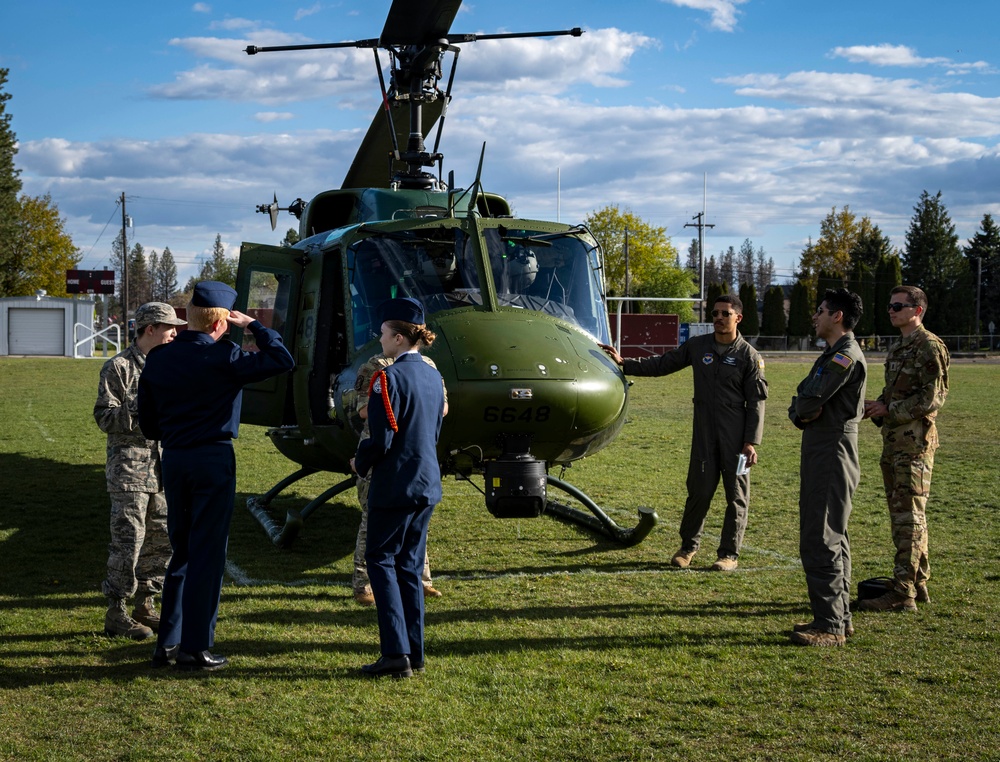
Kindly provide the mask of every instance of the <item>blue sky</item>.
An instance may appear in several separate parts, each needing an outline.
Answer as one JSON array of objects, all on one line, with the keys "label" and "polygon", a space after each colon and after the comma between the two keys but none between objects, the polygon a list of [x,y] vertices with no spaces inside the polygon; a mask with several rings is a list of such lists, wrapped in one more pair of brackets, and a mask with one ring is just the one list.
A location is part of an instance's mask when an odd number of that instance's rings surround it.
[{"label": "blue sky", "polygon": [[[485,188],[509,197],[519,215],[573,222],[608,204],[617,204],[666,229],[682,254],[696,231],[684,228],[701,209],[707,176],[707,253],[715,254],[748,238],[775,260],[779,276],[789,276],[801,251],[833,205],[869,216],[900,248],[921,191],[940,192],[963,242],[975,233],[984,213],[1000,214],[1000,58],[994,40],[1000,9],[995,2],[938,3],[925,0],[849,0],[825,4],[787,0],[631,0],[615,3],[587,0],[489,3],[466,1],[452,27],[455,32],[531,31],[583,27],[584,37],[480,42],[464,45],[441,149],[462,186],[472,182],[481,143],[486,142]],[[247,56],[244,47],[378,37],[391,0],[198,2],[150,4],[39,0],[0,6],[0,67],[10,68],[7,105],[17,137],[25,193],[51,193],[88,268],[105,267],[120,220],[115,201],[125,192],[135,241],[157,252],[169,245],[185,279],[210,252],[217,233],[234,256],[242,240],[276,244],[296,221],[283,213],[276,233],[253,208],[276,193],[283,204],[339,185],[380,100],[372,51],[344,50]]]}]

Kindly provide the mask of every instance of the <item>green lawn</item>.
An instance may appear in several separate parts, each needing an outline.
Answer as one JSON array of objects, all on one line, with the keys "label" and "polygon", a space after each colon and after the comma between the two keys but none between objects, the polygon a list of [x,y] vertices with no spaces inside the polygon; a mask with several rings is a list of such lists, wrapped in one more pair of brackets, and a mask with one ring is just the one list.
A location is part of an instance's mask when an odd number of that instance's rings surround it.
[{"label": "green lawn", "polygon": [[[929,511],[933,602],[914,614],[857,614],[855,636],[840,650],[790,646],[789,626],[809,617],[804,579],[797,556],[798,433],[786,419],[786,404],[809,364],[792,360],[767,363],[771,394],[760,464],[752,473],[751,520],[737,574],[709,573],[723,513],[718,498],[709,519],[704,549],[689,572],[669,568],[683,501],[691,416],[691,374],[635,381],[628,424],[612,447],[566,471],[564,478],[588,492],[622,524],[635,524],[637,505],[654,506],[662,523],[639,547],[620,549],[555,519],[495,520],[471,486],[450,480],[431,525],[430,555],[441,598],[427,604],[427,674],[407,681],[363,681],[356,668],[377,655],[375,615],[354,605],[348,581],[359,511],[350,493],[314,513],[291,550],[276,550],[243,506],[245,496],[262,492],[293,469],[256,427],[244,427],[237,448],[240,493],[230,541],[231,573],[223,592],[216,650],[232,659],[229,669],[207,677],[148,669],[152,646],[103,637],[104,600],[99,591],[106,561],[108,508],[103,475],[104,439],[91,418],[100,360],[0,359],[0,758],[14,760],[262,760],[289,759],[437,760],[631,760],[1000,759],[1000,449],[996,434],[1000,365],[953,365],[951,397],[940,418],[941,438]],[[875,427],[862,429],[863,476],[851,523],[855,580],[890,573],[892,549],[877,463],[880,441]],[[314,475],[273,504],[277,517],[330,486],[330,475]],[[872,362],[875,393],[882,367]]]}]

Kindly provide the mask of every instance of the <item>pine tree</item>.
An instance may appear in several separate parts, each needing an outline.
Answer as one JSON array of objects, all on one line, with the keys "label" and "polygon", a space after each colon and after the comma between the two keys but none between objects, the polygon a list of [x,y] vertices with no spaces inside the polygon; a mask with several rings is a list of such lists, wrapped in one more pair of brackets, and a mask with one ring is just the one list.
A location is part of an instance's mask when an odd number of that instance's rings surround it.
[{"label": "pine tree", "polygon": [[813,331],[812,318],[814,311],[810,289],[806,283],[800,279],[794,285],[790,296],[789,315],[787,332],[789,337],[802,338],[811,336]]},{"label": "pine tree", "polygon": [[154,274],[154,278],[157,290],[163,302],[168,302],[173,298],[177,291],[178,286],[177,277],[177,269],[175,261],[169,247],[165,247],[159,262],[159,266]]},{"label": "pine tree", "polygon": [[962,255],[954,225],[942,201],[940,191],[932,198],[925,189],[921,195],[906,235],[906,248],[902,262],[904,283],[922,288],[927,295],[929,304],[925,324],[932,331],[941,335],[967,334],[972,328],[975,295],[967,262]]},{"label": "pine tree", "polygon": [[227,257],[225,253],[225,247],[221,240],[221,234],[217,234],[213,247],[212,259],[207,261],[202,267],[200,274],[201,280],[213,280],[223,282],[235,288],[238,263],[236,259]]},{"label": "pine tree", "polygon": [[755,281],[758,292],[766,294],[774,281],[775,273],[775,266],[773,258],[768,258],[764,249],[761,247],[756,250]]},{"label": "pine tree", "polygon": [[759,316],[757,306],[757,294],[755,285],[752,283],[745,283],[740,286],[739,297],[743,304],[743,318],[739,326],[740,332],[745,336],[757,336],[761,334]]},{"label": "pine tree", "polygon": [[777,285],[769,287],[765,293],[763,304],[763,314],[760,333],[764,336],[785,336],[787,321],[784,309],[784,290]]},{"label": "pine tree", "polygon": [[900,258],[895,254],[881,258],[875,273],[874,302],[875,333],[879,336],[891,336],[896,332],[889,318],[887,306],[891,301],[890,296],[892,289],[902,284],[902,271]]},{"label": "pine tree", "polygon": [[983,216],[980,229],[969,241],[963,253],[970,264],[971,273],[979,276],[978,285],[978,300],[980,307],[979,315],[980,323],[975,332],[979,335],[987,333],[989,323],[993,322],[995,327],[1000,325],[1000,231],[989,213]]},{"label": "pine tree", "polygon": [[851,276],[848,287],[861,297],[863,308],[862,314],[853,332],[858,336],[872,336],[875,332],[875,277],[873,272],[864,261],[858,260],[855,264]]}]

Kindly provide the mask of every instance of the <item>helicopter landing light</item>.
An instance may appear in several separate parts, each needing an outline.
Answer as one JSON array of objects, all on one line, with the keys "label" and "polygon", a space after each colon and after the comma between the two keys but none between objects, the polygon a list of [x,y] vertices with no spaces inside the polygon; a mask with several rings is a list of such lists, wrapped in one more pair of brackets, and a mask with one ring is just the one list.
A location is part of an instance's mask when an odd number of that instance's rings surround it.
[{"label": "helicopter landing light", "polygon": [[513,400],[529,400],[533,399],[533,390],[529,388],[516,388],[510,390],[510,398]]},{"label": "helicopter landing light", "polygon": [[538,364],[538,368],[539,372],[543,375],[547,375],[548,371],[545,365],[541,364]]}]

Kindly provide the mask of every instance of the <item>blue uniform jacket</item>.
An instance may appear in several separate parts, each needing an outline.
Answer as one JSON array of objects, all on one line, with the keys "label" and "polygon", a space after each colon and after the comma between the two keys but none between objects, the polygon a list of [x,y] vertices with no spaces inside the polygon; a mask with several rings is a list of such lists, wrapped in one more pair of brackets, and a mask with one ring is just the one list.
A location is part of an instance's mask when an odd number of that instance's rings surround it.
[{"label": "blue uniform jacket", "polygon": [[258,321],[253,321],[248,327],[255,337],[259,352],[245,352],[230,341],[215,341],[206,333],[186,329],[172,342],[156,347],[148,354],[138,389],[138,417],[141,430],[150,439],[159,440],[164,448],[185,448],[237,438],[238,434],[243,386],[286,372],[294,367],[294,361],[277,332],[265,327]]},{"label": "blue uniform jacket", "polygon": [[374,377],[368,407],[370,437],[359,442],[354,466],[362,477],[371,472],[371,484],[368,498],[369,508],[417,509],[438,504],[442,496],[440,467],[437,458],[437,445],[443,417],[444,399],[441,375],[414,351],[397,357],[395,362]]}]

